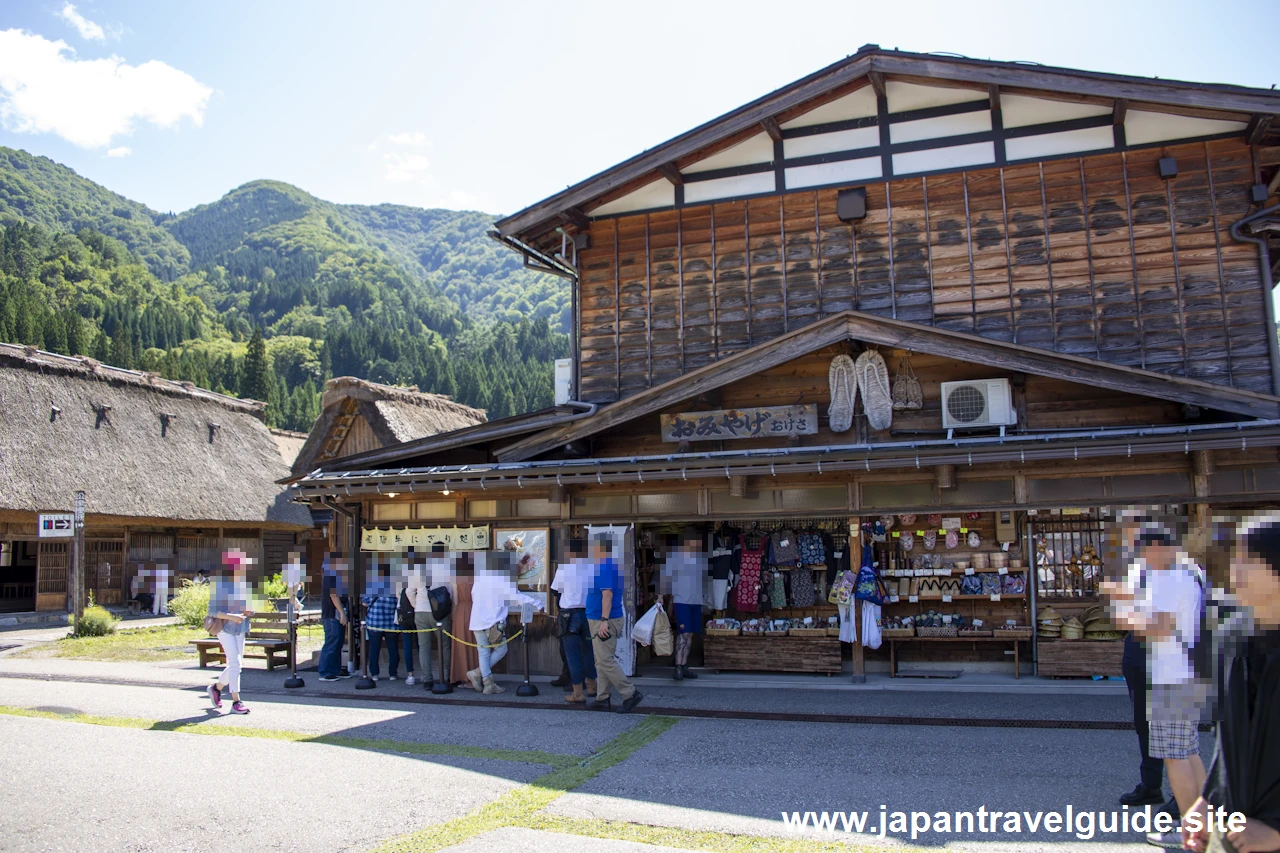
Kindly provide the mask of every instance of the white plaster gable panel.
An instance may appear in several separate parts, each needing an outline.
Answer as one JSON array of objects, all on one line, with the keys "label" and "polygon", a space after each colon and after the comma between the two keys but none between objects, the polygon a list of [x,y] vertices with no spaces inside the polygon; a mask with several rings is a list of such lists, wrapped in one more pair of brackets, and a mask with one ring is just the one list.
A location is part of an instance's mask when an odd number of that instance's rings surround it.
[{"label": "white plaster gable panel", "polygon": [[774,192],[776,188],[775,175],[773,171],[687,183],[684,188],[685,203],[690,204],[719,199],[732,198],[748,195]]},{"label": "white plaster gable panel", "polygon": [[875,147],[879,144],[879,127],[868,127],[800,137],[784,139],[784,157],[792,158]]},{"label": "white plaster gable panel", "polygon": [[874,91],[869,85],[854,92],[826,103],[780,125],[784,129],[798,128],[859,118],[874,117],[877,113],[876,96]]},{"label": "white plaster gable panel", "polygon": [[785,180],[788,189],[797,189],[843,183],[853,183],[882,178],[882,164],[881,157],[875,157],[798,167],[793,167],[785,169]]},{"label": "white plaster gable panel", "polygon": [[1002,124],[1005,128],[1011,128],[1111,114],[1113,108],[1109,106],[1077,103],[1001,93],[1000,100]]},{"label": "white plaster gable panel", "polygon": [[886,89],[889,113],[893,113],[969,102],[988,98],[988,91],[945,87],[934,87],[891,80],[886,82]]},{"label": "white plaster gable panel", "polygon": [[989,131],[992,129],[991,114],[989,110],[973,112],[941,117],[894,123],[890,125],[890,142],[895,144],[927,139]]},{"label": "white plaster gable panel", "polygon": [[994,163],[994,142],[981,142],[965,145],[903,153],[893,155],[893,169],[895,174],[908,174]]},{"label": "white plaster gable panel", "polygon": [[1130,145],[1138,145],[1169,140],[1182,139],[1244,131],[1247,123],[1175,115],[1153,112],[1129,110],[1126,116],[1125,125],[1126,142]]},{"label": "white plaster gable panel", "polygon": [[1017,160],[1054,156],[1064,154],[1111,149],[1114,145],[1114,138],[1112,126],[1108,125],[1104,127],[1075,130],[1010,139],[1006,140],[1006,159]]},{"label": "white plaster gable panel", "polygon": [[773,142],[766,133],[762,132],[727,149],[691,164],[682,169],[682,173],[689,174],[718,169],[769,162],[773,160]]},{"label": "white plaster gable panel", "polygon": [[660,178],[628,194],[588,211],[589,216],[600,216],[675,206],[674,186],[665,178]]}]

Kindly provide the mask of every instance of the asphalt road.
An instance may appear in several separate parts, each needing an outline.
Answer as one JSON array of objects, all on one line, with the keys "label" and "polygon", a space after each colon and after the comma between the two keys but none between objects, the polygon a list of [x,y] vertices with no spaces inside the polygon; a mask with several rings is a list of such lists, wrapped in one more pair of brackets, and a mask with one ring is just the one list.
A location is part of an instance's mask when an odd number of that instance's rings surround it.
[{"label": "asphalt road", "polygon": [[[548,770],[546,765],[488,758],[420,756],[318,744],[116,728],[0,715],[0,733],[8,747],[0,767],[0,811],[5,851],[365,850],[388,838],[457,817]],[[780,811],[867,810],[873,832],[882,806],[909,811],[999,810],[1115,809],[1115,796],[1134,785],[1137,739],[1127,732],[684,719],[662,736],[550,805],[551,814],[693,829],[785,836]],[[255,698],[249,717],[212,714],[202,693],[190,688],[127,686],[6,678],[0,673],[0,705],[99,715],[189,721],[213,730],[225,726],[586,755],[638,723],[641,717],[454,705],[411,705],[365,701],[330,702],[291,696]],[[920,847],[948,845],[976,851],[1150,851],[1135,833],[1083,841],[1041,831],[1009,837],[926,836],[915,840]],[[608,853],[640,853],[640,846],[506,827],[471,839],[456,851],[587,849]],[[867,842],[839,833],[823,836]]]}]

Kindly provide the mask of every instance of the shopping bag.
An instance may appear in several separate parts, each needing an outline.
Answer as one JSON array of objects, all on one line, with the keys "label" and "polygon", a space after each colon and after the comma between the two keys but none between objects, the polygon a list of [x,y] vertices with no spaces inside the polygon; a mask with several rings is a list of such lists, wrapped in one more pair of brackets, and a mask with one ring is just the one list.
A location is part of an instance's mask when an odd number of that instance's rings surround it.
[{"label": "shopping bag", "polygon": [[674,638],[669,621],[664,610],[658,609],[653,629],[653,654],[659,657],[671,655],[674,650]]},{"label": "shopping bag", "polygon": [[656,620],[658,616],[662,611],[661,602],[657,602],[635,624],[632,631],[632,636],[635,641],[647,646],[652,645]]}]

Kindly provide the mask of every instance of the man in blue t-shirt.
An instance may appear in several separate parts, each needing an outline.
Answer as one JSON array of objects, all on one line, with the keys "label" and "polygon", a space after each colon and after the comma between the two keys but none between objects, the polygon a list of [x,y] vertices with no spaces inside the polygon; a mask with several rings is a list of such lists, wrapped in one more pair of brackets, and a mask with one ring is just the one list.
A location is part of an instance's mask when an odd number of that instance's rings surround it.
[{"label": "man in blue t-shirt", "polygon": [[612,552],[613,542],[607,534],[596,534],[591,543],[591,574],[586,602],[586,615],[592,635],[593,649],[598,677],[596,698],[592,708],[599,710],[609,710],[611,686],[616,687],[622,699],[621,712],[630,712],[643,698],[627,678],[615,657],[617,640],[623,628],[623,610],[624,580]]}]

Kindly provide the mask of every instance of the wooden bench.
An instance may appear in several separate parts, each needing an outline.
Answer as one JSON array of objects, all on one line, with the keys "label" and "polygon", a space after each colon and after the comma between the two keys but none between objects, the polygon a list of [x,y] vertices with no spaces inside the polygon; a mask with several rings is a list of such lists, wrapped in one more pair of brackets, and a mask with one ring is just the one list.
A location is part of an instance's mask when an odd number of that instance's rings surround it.
[{"label": "wooden bench", "polygon": [[[268,671],[273,670],[277,665],[286,666],[289,661],[290,644],[286,613],[255,613],[251,618],[245,644],[247,657],[266,658]],[[212,637],[188,641],[198,649],[200,667],[205,668],[212,661],[225,662],[225,655],[218,640]],[[261,650],[262,654],[250,654],[251,649]]]}]

